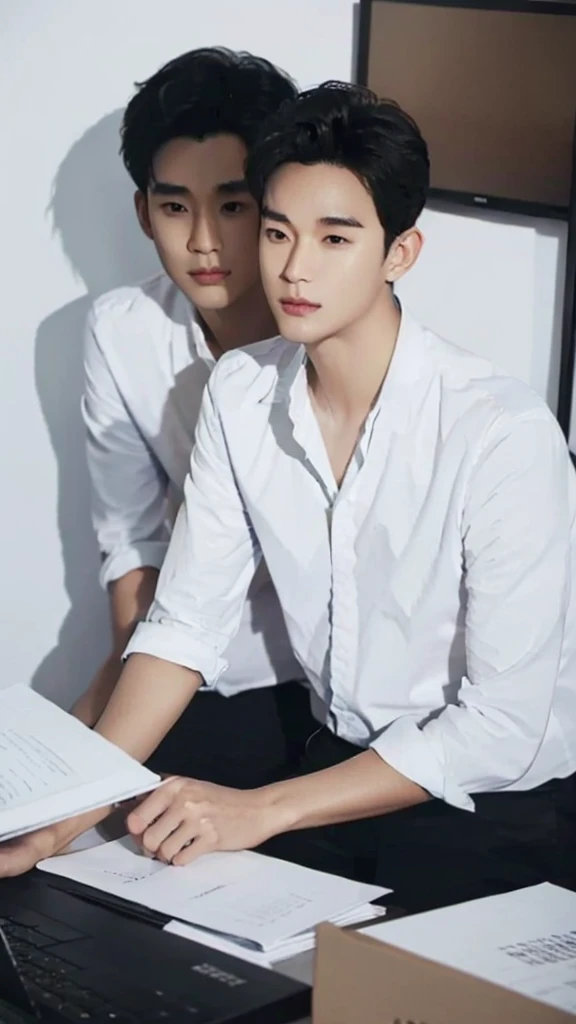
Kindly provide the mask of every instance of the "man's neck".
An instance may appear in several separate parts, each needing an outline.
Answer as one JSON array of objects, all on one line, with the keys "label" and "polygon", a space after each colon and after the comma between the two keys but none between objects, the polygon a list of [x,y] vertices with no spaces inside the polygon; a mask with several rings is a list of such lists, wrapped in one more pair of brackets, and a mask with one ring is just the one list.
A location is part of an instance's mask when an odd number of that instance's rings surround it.
[{"label": "man's neck", "polygon": [[311,363],[308,376],[310,389],[317,403],[328,408],[333,418],[341,420],[363,420],[368,414],[380,390],[392,359],[400,325],[400,310],[392,294],[383,297],[383,301],[371,310],[368,315],[341,336],[332,337],[307,348],[307,354]]},{"label": "man's neck", "polygon": [[196,310],[206,331],[208,342],[213,349],[216,357],[226,351],[244,346],[277,335],[277,326],[273,318],[260,284],[238,299],[233,305],[221,310]]}]

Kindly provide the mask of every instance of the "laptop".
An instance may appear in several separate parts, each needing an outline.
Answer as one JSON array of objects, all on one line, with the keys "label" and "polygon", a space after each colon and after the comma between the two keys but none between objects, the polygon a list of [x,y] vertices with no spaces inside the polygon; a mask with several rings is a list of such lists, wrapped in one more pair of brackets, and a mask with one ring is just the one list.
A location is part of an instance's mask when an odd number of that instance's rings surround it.
[{"label": "laptop", "polygon": [[279,974],[162,931],[162,918],[155,923],[135,919],[53,886],[37,871],[21,878],[0,881],[0,1024],[30,1024],[74,1021],[112,1024],[184,1024],[288,1024],[308,1015],[310,1008],[311,988]]}]

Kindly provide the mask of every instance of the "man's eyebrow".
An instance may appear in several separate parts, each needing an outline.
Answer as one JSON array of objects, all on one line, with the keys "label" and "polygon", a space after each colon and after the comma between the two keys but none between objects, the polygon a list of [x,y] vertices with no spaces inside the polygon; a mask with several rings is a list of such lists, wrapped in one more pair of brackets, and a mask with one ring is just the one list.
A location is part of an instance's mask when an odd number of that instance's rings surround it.
[{"label": "man's eyebrow", "polygon": [[[189,190],[186,186],[166,181],[151,180],[150,189],[152,193],[157,195],[174,196],[174,195],[183,196],[189,194]],[[218,194],[227,195],[233,195],[244,194],[248,192],[248,185],[245,179],[239,179],[222,182],[218,184],[215,189]]]},{"label": "man's eyebrow", "polygon": [[265,205],[261,208],[261,216],[262,218],[274,221],[278,223],[286,224],[290,224],[289,218],[283,213],[274,210]]},{"label": "man's eyebrow", "polygon": [[[323,226],[336,227],[363,228],[363,226],[355,217],[333,216],[328,216],[319,218],[318,223]],[[284,214],[263,205],[261,213],[262,218],[284,224],[290,224],[289,218]]]},{"label": "man's eyebrow", "polygon": [[175,196],[173,195],[184,196],[188,195],[188,190],[185,186],[163,181],[152,180],[150,184],[150,190],[154,195]]},{"label": "man's eyebrow", "polygon": [[335,226],[357,228],[363,228],[363,226],[356,218],[352,217],[330,216],[320,218],[319,223],[325,226]]},{"label": "man's eyebrow", "polygon": [[220,183],[215,190],[220,194],[227,195],[233,195],[244,194],[248,192],[248,185],[246,179],[239,179],[235,180],[231,180]]}]

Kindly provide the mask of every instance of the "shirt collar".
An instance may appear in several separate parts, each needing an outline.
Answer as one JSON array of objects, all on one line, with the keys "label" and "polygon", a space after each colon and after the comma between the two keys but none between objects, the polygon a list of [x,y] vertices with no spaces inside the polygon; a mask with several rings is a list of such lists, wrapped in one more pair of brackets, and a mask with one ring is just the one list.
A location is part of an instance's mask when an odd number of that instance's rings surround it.
[{"label": "shirt collar", "polygon": [[289,342],[285,342],[286,348],[281,354],[277,366],[277,371],[275,376],[264,393],[259,400],[261,404],[290,404],[299,378],[304,375],[307,358],[305,347],[301,345],[295,345]]},{"label": "shirt collar", "polygon": [[215,366],[216,360],[207,342],[204,328],[194,305],[188,300],[188,305],[190,328],[190,340],[194,347],[197,356],[206,361],[210,366]]},{"label": "shirt collar", "polygon": [[401,318],[397,340],[387,374],[373,407],[372,414],[389,411],[394,417],[397,428],[408,422],[411,410],[415,407],[420,391],[419,385],[429,372],[428,362],[426,358],[425,331],[403,306],[401,309]]},{"label": "shirt collar", "polygon": [[[371,413],[371,417],[384,406],[394,410],[401,420],[408,416],[415,390],[415,385],[425,374],[426,367],[424,330],[405,308],[401,306],[401,317],[398,335],[393,355],[386,377]],[[307,361],[305,346],[297,345],[292,352],[292,343],[286,342],[286,348],[280,357],[275,378],[260,399],[262,404],[272,404],[281,403],[290,405],[301,389]]]}]

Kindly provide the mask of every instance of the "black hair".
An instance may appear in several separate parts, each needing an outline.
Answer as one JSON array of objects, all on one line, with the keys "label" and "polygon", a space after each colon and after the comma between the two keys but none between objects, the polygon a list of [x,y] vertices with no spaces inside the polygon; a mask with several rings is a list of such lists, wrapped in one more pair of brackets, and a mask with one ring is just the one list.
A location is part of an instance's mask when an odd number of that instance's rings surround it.
[{"label": "black hair", "polygon": [[295,99],[284,104],[264,125],[260,137],[250,151],[247,163],[247,180],[252,193],[261,206],[268,181],[279,168],[288,163],[311,165],[321,163],[333,164],[350,170],[361,180],[371,195],[384,231],[386,251],[401,233],[414,225],[424,206],[429,185],[429,159],[427,146],[415,122],[393,101],[380,99],[367,88],[336,81],[328,81],[314,89],[303,92]]},{"label": "black hair", "polygon": [[252,145],[265,119],[285,101],[296,97],[296,86],[289,76],[264,59],[243,52],[237,53],[221,47],[195,49],[172,60],[143,83],[137,83],[138,90],[126,108],[121,129],[121,153],[125,166],[139,190],[145,191],[151,179],[153,160],[162,146],[178,136],[199,140],[222,133],[229,133],[240,137],[248,147]]}]

